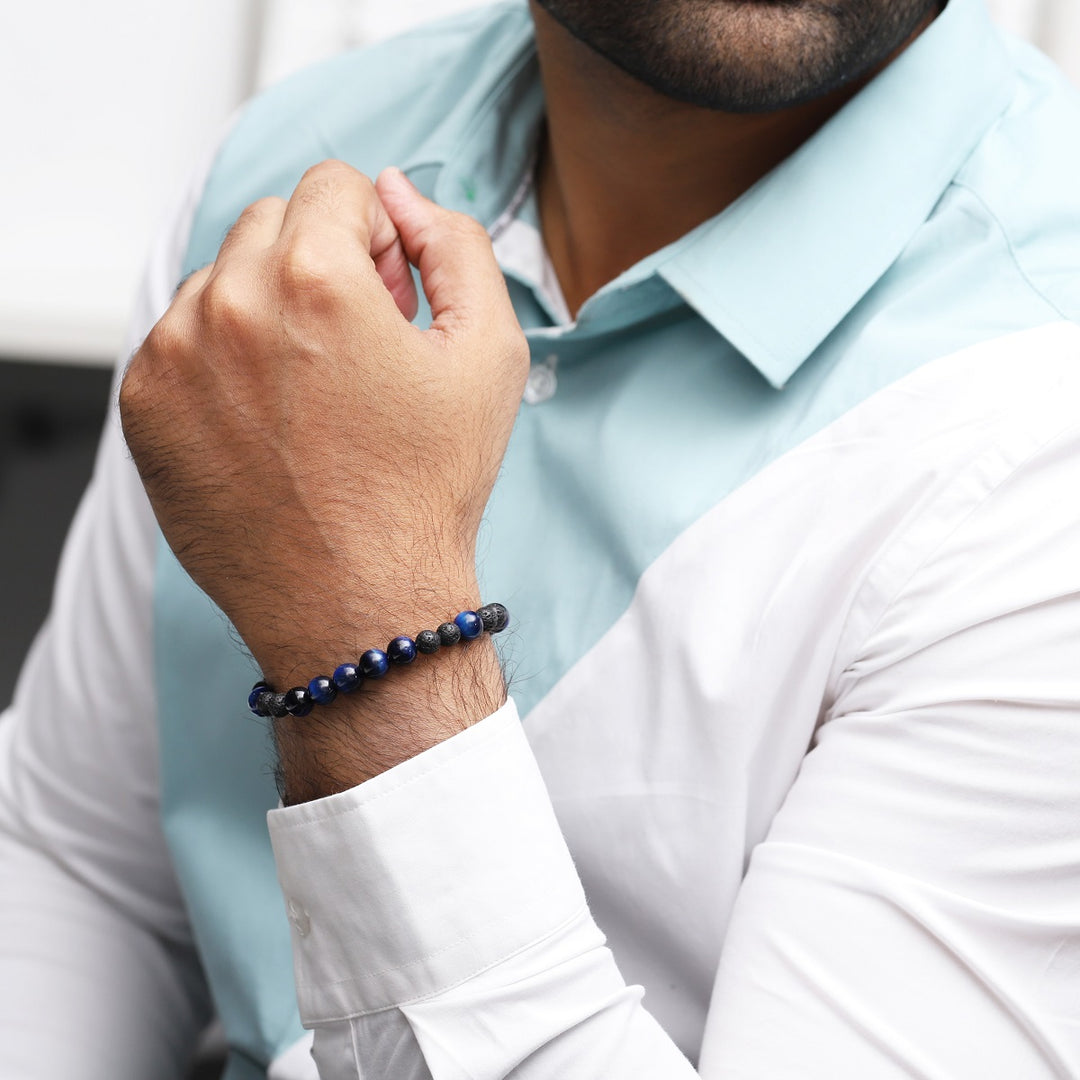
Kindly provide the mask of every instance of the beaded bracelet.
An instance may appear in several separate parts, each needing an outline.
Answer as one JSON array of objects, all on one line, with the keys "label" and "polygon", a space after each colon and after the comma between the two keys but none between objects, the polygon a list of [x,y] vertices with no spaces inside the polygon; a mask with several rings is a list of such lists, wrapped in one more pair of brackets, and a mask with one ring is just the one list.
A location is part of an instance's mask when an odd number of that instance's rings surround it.
[{"label": "beaded bracelet", "polygon": [[310,713],[315,705],[328,705],[341,693],[346,694],[356,691],[365,681],[384,677],[393,665],[402,666],[412,663],[419,654],[433,654],[442,647],[477,638],[483,633],[499,633],[509,625],[509,611],[500,603],[491,603],[478,609],[462,611],[450,622],[444,622],[435,630],[422,630],[414,639],[404,635],[395,637],[384,650],[375,648],[365,651],[356,663],[343,663],[335,669],[332,676],[318,675],[305,686],[297,686],[283,693],[276,692],[264,681],[256,682],[248,696],[248,706],[256,716],[279,718],[289,715],[301,717]]}]

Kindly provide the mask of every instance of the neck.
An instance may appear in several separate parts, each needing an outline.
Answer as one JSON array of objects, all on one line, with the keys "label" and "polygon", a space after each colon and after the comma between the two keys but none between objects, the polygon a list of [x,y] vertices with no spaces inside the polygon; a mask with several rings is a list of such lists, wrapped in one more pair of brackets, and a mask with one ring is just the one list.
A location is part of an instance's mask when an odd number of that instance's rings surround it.
[{"label": "neck", "polygon": [[686,104],[662,95],[633,78],[573,37],[533,2],[538,53],[547,106],[547,124],[538,167],[538,201],[545,243],[571,313],[576,313],[589,296],[630,266],[717,214],[796,149],[868,81],[868,77],[833,94],[793,108],[765,114],[729,114]]}]

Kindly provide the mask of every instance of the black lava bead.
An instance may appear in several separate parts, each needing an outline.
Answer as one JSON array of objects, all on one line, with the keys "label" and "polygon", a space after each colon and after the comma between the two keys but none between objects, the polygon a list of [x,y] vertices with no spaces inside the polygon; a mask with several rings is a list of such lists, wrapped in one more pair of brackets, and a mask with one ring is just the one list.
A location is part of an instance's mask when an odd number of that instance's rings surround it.
[{"label": "black lava bead", "polygon": [[494,628],[489,632],[498,633],[504,630],[508,627],[510,620],[508,609],[500,603],[493,603],[486,606],[495,612],[496,616]]},{"label": "black lava bead", "polygon": [[276,719],[282,718],[288,715],[288,710],[285,703],[286,695],[279,693],[271,693],[265,701],[265,705],[268,715]]}]

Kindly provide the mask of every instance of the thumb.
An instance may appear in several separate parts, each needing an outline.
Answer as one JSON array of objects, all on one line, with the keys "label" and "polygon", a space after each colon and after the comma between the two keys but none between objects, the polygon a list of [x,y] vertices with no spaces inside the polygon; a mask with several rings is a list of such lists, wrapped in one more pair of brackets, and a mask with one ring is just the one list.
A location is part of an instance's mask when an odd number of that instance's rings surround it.
[{"label": "thumb", "polygon": [[389,168],[379,176],[376,185],[380,199],[395,226],[409,261],[419,269],[423,288],[432,312],[432,328],[451,334],[482,321],[507,318],[516,322],[503,277],[494,256],[489,238],[483,226],[468,216],[444,209],[422,195],[399,169]]}]

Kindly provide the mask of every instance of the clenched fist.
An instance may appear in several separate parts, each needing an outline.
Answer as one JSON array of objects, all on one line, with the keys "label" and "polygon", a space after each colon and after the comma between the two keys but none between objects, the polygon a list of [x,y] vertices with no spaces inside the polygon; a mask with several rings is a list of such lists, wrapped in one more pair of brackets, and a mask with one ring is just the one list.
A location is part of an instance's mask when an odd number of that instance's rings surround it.
[{"label": "clenched fist", "polygon": [[[190,277],[134,357],[121,387],[120,406],[125,435],[164,534],[190,575],[230,617],[269,679],[284,689],[403,631],[419,629],[478,601],[474,564],[476,532],[509,438],[528,368],[528,351],[482,226],[425,200],[396,169],[384,173],[375,184],[345,164],[325,162],[308,170],[288,202],[266,198],[247,208],[228,235],[214,263]],[[409,323],[418,306],[409,263],[417,266],[434,318],[425,332]],[[402,680],[403,692],[424,693],[415,681]],[[389,751],[396,760],[417,747]]]}]

